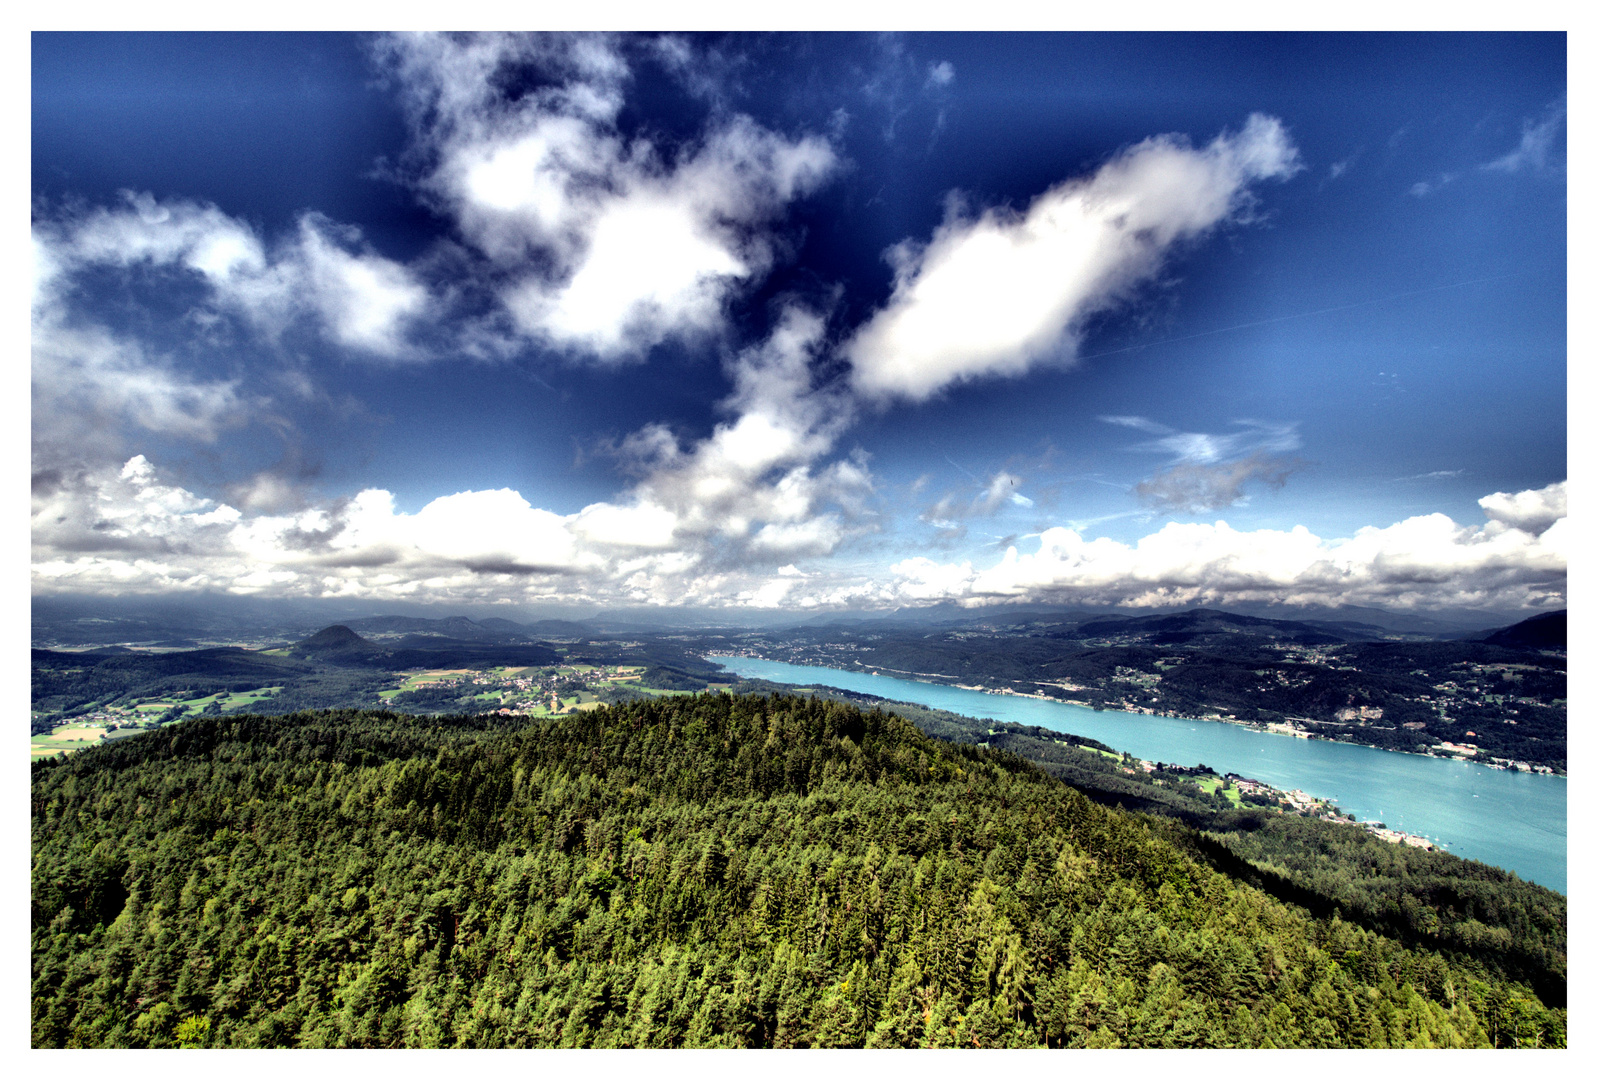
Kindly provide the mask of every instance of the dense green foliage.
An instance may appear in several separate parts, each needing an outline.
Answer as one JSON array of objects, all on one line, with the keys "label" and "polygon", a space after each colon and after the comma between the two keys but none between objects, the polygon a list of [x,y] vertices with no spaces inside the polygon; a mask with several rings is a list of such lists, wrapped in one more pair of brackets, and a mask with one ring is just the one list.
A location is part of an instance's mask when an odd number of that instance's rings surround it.
[{"label": "dense green foliage", "polygon": [[1458,962],[1526,982],[1549,1004],[1565,1004],[1567,909],[1565,897],[1500,869],[1445,853],[1392,844],[1359,830],[1286,815],[1230,812],[1214,816],[1207,834],[1267,876],[1290,885],[1290,891],[1277,889],[1273,882],[1255,878],[1264,887],[1320,910],[1338,909],[1342,916],[1390,936],[1445,952]]},{"label": "dense green foliage", "polygon": [[[1255,809],[1235,809],[1226,798],[1203,791],[1183,769],[1128,770],[1119,755],[1095,740],[1042,728],[972,718],[847,692],[817,690],[893,710],[913,721],[922,731],[948,741],[989,746],[1015,754],[1102,804],[1170,818],[1189,827],[1169,833],[1172,842],[1229,874],[1318,914],[1332,914],[1400,940],[1443,952],[1472,971],[1493,973],[1529,984],[1547,1005],[1566,1004],[1566,898],[1503,869],[1448,853],[1392,844],[1352,826]],[[1242,802],[1274,807],[1275,799],[1243,794]],[[738,689],[770,689],[745,682]]]},{"label": "dense green foliage", "polygon": [[708,685],[707,680],[675,667],[656,665],[645,669],[640,678],[640,685],[657,689],[693,691],[705,689]]},{"label": "dense green foliage", "polygon": [[129,653],[106,655],[69,653],[40,649],[32,650],[32,708],[44,718],[34,724],[34,734],[48,730],[61,716],[73,714],[93,704],[122,700],[135,695],[146,697],[193,694],[201,697],[220,691],[243,691],[314,675],[313,669],[291,660],[235,648],[228,648],[160,655]]},{"label": "dense green foliage", "polygon": [[931,741],[900,717],[829,701],[712,694],[624,704],[549,721],[486,717],[427,720],[386,713],[200,718],[34,767],[33,1040],[37,1046],[422,1046],[621,1045],[1244,1046],[1563,1045],[1564,1017],[1524,989],[1337,919],[1317,919],[1230,879],[1174,845],[1155,822],[1099,806],[1008,753]]}]

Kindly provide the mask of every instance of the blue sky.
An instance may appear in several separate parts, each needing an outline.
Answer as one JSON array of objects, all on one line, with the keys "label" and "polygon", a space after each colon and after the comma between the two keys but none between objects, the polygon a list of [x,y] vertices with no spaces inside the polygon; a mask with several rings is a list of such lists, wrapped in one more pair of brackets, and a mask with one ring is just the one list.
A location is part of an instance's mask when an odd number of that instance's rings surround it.
[{"label": "blue sky", "polygon": [[387,38],[341,35],[35,35],[33,39],[33,584],[36,594],[228,594],[404,602],[865,609],[944,601],[1160,605],[1251,600],[1527,610],[1565,604],[1566,348],[1565,39],[1559,34],[986,34]]}]

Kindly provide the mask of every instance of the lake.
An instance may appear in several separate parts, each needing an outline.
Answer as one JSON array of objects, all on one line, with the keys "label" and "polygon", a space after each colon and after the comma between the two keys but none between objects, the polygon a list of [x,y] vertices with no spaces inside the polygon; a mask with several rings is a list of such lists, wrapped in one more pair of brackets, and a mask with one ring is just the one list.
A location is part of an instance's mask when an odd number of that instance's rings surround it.
[{"label": "lake", "polygon": [[1563,893],[1566,889],[1566,777],[1498,770],[1468,762],[1385,751],[1363,746],[1260,732],[1232,724],[1092,709],[1053,701],[984,692],[865,673],[733,656],[709,656],[709,660],[738,675],[781,683],[821,685],[914,703],[974,717],[1035,726],[1092,738],[1143,759],[1191,766],[1203,763],[1222,773],[1235,772],[1285,790],[1299,789],[1332,802],[1362,820],[1380,820],[1391,828],[1427,837],[1457,855],[1513,870],[1519,876]]}]

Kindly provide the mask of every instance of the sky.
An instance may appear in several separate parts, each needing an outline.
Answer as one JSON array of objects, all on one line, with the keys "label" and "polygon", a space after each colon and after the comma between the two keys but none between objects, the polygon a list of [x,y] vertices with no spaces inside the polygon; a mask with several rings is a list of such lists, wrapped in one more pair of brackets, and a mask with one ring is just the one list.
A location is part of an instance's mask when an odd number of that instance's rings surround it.
[{"label": "sky", "polygon": [[240,596],[417,604],[823,611],[1034,603],[1160,607],[1251,602],[1530,612],[1566,606],[1566,42],[1562,34],[907,34],[581,36],[64,33],[32,36],[32,582],[35,596]]}]

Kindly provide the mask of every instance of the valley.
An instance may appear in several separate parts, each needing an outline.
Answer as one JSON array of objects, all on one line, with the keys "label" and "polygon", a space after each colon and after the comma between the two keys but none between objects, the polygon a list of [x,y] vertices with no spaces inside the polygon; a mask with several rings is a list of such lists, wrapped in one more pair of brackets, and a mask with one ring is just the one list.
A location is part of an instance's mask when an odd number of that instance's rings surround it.
[{"label": "valley", "polygon": [[[690,717],[707,708],[718,715],[728,701],[738,716],[765,711],[776,717],[798,710],[863,709],[896,717],[932,741],[919,754],[988,755],[980,758],[946,758],[942,783],[956,782],[970,763],[991,762],[1005,770],[1035,770],[1112,815],[1107,820],[1135,825],[1228,888],[1240,887],[1310,921],[1314,934],[1339,934],[1339,919],[1385,949],[1412,950],[1429,965],[1426,985],[1446,989],[1465,980],[1473,988],[1469,1013],[1454,1009],[1451,1019],[1425,1009],[1375,1042],[1371,1032],[1323,1025],[1312,1035],[1256,1019],[1270,1013],[1272,996],[1249,999],[1252,1019],[1210,1017],[1197,1044],[1244,1045],[1284,1044],[1397,1045],[1424,1039],[1510,1045],[1563,1040],[1565,897],[1495,865],[1460,857],[1428,835],[1366,816],[1361,822],[1338,801],[1302,785],[1262,779],[1260,769],[1194,764],[1182,751],[1148,749],[1129,754],[1120,734],[1097,739],[1015,721],[973,718],[969,713],[874,696],[813,681],[797,687],[734,671],[752,656],[785,657],[802,666],[784,667],[783,679],[807,679],[807,673],[894,671],[907,695],[942,688],[974,700],[1066,708],[1072,699],[1083,716],[1170,721],[1166,712],[1182,692],[1192,695],[1192,714],[1230,721],[1214,728],[1234,732],[1239,725],[1266,728],[1297,718],[1312,721],[1326,711],[1316,704],[1283,713],[1279,696],[1321,678],[1338,680],[1332,701],[1355,714],[1330,719],[1354,730],[1381,731],[1389,710],[1425,697],[1476,700],[1507,709],[1525,708],[1513,698],[1528,698],[1559,716],[1559,755],[1551,759],[1563,768],[1563,653],[1540,639],[1536,649],[1483,641],[1348,641],[1302,640],[1324,632],[1309,628],[1265,627],[1196,611],[1175,627],[1230,625],[1227,638],[1183,637],[1170,626],[1124,625],[1116,635],[1080,634],[1076,625],[997,625],[970,622],[952,627],[838,626],[773,629],[614,626],[482,624],[466,620],[352,621],[360,630],[339,623],[289,640],[264,641],[253,650],[232,645],[190,650],[165,650],[133,643],[79,643],[77,648],[34,650],[34,733],[31,747],[40,802],[35,809],[35,828],[53,829],[71,803],[74,778],[119,791],[118,769],[134,768],[143,786],[175,783],[165,775],[193,750],[168,758],[179,748],[222,738],[241,762],[277,760],[270,739],[309,740],[304,761],[288,766],[297,784],[327,784],[323,809],[295,811],[325,816],[341,797],[342,772],[318,772],[318,761],[379,763],[408,740],[416,745],[414,761],[393,773],[414,752],[406,749],[383,770],[384,784],[419,784],[405,814],[385,809],[369,827],[412,830],[420,859],[443,839],[444,805],[469,815],[484,838],[499,836],[493,791],[509,791],[505,777],[460,802],[434,793],[423,815],[422,793],[435,790],[459,768],[427,747],[457,747],[462,754],[499,739],[511,754],[520,740],[546,738],[538,732],[569,729],[609,744],[619,723],[655,723],[659,716],[678,716],[668,726],[693,741],[705,733]],[[210,1023],[209,1044],[264,1045],[285,1037],[277,1021],[227,991],[185,992],[170,999],[190,1013],[141,1014],[137,1025],[118,1025],[113,1016],[115,997],[86,999],[69,974],[71,952],[127,938],[130,930],[108,931],[122,888],[110,877],[88,894],[81,883],[103,873],[144,882],[138,889],[171,890],[147,856],[129,846],[126,865],[145,869],[71,868],[69,855],[57,870],[35,871],[35,890],[46,889],[46,906],[66,904],[35,948],[46,990],[35,989],[43,1039],[74,1039],[75,1024],[93,1022],[99,1045],[173,1045],[183,1024]],[[682,778],[636,763],[638,783],[682,785],[681,812],[693,813],[693,776],[712,766],[738,776],[760,759],[756,772],[786,800],[817,782],[796,780],[799,756],[854,754],[853,742],[801,743],[782,750],[715,742],[675,751]],[[348,1017],[330,1026],[322,1003],[323,1019],[305,1014],[301,1045],[429,1045],[388,1026],[374,1034]],[[481,945],[480,917],[451,906],[435,964],[467,963],[471,972],[496,970]],[[1081,1045],[1080,1039],[1110,1037],[1097,1020],[1075,1027],[1052,1013],[1025,1020],[1020,1028],[988,1028],[975,1037]],[[583,826],[553,803],[538,813],[552,814],[554,834],[533,830],[517,841],[605,849],[608,825]],[[755,1011],[749,1040],[815,1046],[817,1039],[889,1040],[911,1036],[861,1033],[825,1037],[821,1013],[814,1013],[789,1035],[758,1026],[773,1023],[770,1013]],[[493,1038],[540,1043],[570,1037],[594,1046],[623,1036],[588,1027],[564,1028],[547,1013],[530,1027],[496,1028]],[[1031,962],[1041,980],[1025,994],[1055,993],[1047,979],[1072,979],[1058,965],[1056,946],[1044,943]],[[390,948],[372,925],[358,920],[330,933],[370,937],[344,961],[354,977],[370,948]],[[657,888],[619,874],[614,864],[592,854],[577,876],[601,874],[608,889]],[[414,890],[422,885],[397,865],[386,879],[355,875],[342,895],[347,898],[385,879],[387,889]],[[569,935],[546,921],[528,925],[531,938],[588,957]],[[214,800],[172,812],[206,821],[232,821],[239,811]],[[1115,1028],[1129,1045],[1174,1045],[1169,1029]],[[648,1038],[674,1045],[702,1045],[704,1035],[655,1023]],[[1249,671],[1249,679],[1206,687],[1201,679],[1183,683],[1178,674],[1209,670]],[[936,1045],[940,1039],[971,1037],[953,1019],[913,1037]],[[522,849],[496,839],[480,856],[493,865]],[[979,1000],[951,969],[945,991],[966,1002]],[[576,896],[553,880],[543,905],[576,903]],[[628,929],[647,950],[660,946],[662,929]],[[263,859],[301,843],[286,834],[260,850]],[[241,955],[227,961],[241,980],[256,962]],[[555,968],[539,968],[541,985],[565,986]],[[1498,1001],[1518,1000],[1517,1022],[1502,1018]],[[614,1022],[650,1024],[618,1005]],[[624,979],[653,979],[647,968],[627,968]],[[778,843],[765,858],[786,859],[793,853]],[[748,904],[751,885],[739,885],[735,904]],[[1239,706],[1221,710],[1238,695],[1251,702],[1252,713]],[[1495,702],[1486,687],[1513,686]],[[1350,685],[1363,687],[1356,703],[1346,704]],[[290,1002],[275,1007],[284,1017],[298,1016]],[[1350,742],[1310,729],[1320,742]],[[871,992],[877,1002],[891,989],[885,982]],[[765,957],[748,961],[767,971],[774,960]],[[257,784],[247,769],[233,783]],[[963,867],[969,856],[957,850],[951,856]],[[1338,751],[1371,753],[1360,747],[1328,747]],[[330,909],[333,928],[346,916]],[[850,984],[868,976],[851,968]],[[158,953],[162,946],[147,942],[138,947]],[[879,1005],[870,1005],[864,1016],[880,1016]],[[667,848],[652,850],[685,851],[674,839]],[[1556,778],[1526,777],[1524,781],[1555,782]],[[1409,683],[1390,674],[1401,667]],[[511,983],[523,976],[506,968]],[[449,1038],[471,1039],[462,1029]],[[1173,955],[1168,964],[1191,964]],[[832,1008],[811,1002],[804,1009]],[[70,778],[61,789],[55,777]]]}]

